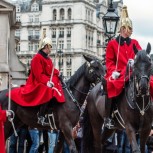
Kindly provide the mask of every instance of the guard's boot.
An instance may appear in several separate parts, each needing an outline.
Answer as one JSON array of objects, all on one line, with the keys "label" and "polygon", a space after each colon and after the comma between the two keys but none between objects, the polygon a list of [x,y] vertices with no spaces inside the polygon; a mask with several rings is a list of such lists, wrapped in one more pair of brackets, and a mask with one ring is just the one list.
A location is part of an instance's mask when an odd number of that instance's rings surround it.
[{"label": "guard's boot", "polygon": [[42,125],[42,127],[45,123],[45,117],[41,116],[38,116],[38,122],[37,123]]},{"label": "guard's boot", "polygon": [[112,99],[109,99],[106,94],[105,103],[105,111],[104,126],[107,127],[109,129],[114,129],[115,128],[115,124],[114,119],[113,121],[111,114],[112,116],[112,108],[113,110],[112,105]]},{"label": "guard's boot", "polygon": [[46,119],[45,114],[47,109],[48,103],[44,103],[46,104],[42,104],[40,107],[40,109],[37,115],[38,116],[38,120],[37,123],[42,125],[43,126],[44,126],[49,123],[45,122],[47,121],[47,117]]},{"label": "guard's boot", "polygon": [[48,119],[46,114],[44,118],[44,116],[40,116],[38,112],[38,119],[37,123],[43,126],[49,126],[49,124]]}]

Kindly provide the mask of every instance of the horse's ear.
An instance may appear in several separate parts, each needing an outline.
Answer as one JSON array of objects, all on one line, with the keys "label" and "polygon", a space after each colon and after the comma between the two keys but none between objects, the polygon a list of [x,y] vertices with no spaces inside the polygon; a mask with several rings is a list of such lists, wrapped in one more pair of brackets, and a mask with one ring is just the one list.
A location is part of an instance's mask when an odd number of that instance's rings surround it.
[{"label": "horse's ear", "polygon": [[135,54],[137,54],[138,50],[139,49],[137,49],[135,44],[133,44],[133,49]]},{"label": "horse's ear", "polygon": [[148,42],[146,50],[147,54],[150,54],[151,48],[151,44],[149,43]]},{"label": "horse's ear", "polygon": [[88,56],[83,54],[83,56],[87,62],[88,61],[89,63],[94,59]]}]

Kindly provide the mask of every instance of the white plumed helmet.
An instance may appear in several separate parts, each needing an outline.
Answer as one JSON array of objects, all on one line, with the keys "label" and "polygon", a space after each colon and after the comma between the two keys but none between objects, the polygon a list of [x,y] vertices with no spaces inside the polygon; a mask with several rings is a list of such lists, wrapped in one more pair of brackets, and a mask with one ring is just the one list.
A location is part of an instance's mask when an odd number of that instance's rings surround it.
[{"label": "white plumed helmet", "polygon": [[124,26],[124,27],[129,28],[127,27],[134,28],[132,26],[132,22],[129,17],[128,15],[127,6],[123,6],[122,12],[120,20],[119,31],[120,29],[120,28]]},{"label": "white plumed helmet", "polygon": [[50,38],[46,37],[45,37],[40,44],[39,49],[41,49],[45,47],[45,45],[49,45],[52,46],[52,42]]}]

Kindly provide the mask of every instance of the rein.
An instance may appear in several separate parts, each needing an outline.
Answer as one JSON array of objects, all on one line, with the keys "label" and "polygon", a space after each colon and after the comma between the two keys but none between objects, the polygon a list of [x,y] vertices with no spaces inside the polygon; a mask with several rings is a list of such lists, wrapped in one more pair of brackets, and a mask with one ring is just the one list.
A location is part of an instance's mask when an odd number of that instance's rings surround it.
[{"label": "rein", "polygon": [[[69,89],[67,85],[64,80],[63,82],[62,80],[63,86],[64,84],[63,89],[65,89],[70,97],[74,103],[78,108],[80,111],[81,112],[82,112],[81,105],[75,97],[70,89],[70,87]],[[82,94],[87,96],[90,91],[89,89],[89,92],[86,93],[79,90],[74,87],[71,87],[81,94]],[[92,85],[93,87],[93,84]]]},{"label": "rein", "polygon": [[74,103],[75,105],[76,103],[76,105],[81,112],[81,108],[80,105],[81,105],[76,99],[72,93],[72,91],[70,90],[65,82],[65,81],[62,80],[62,82],[64,86],[62,88],[66,90],[68,94]]},{"label": "rein", "polygon": [[88,93],[87,91],[87,93],[80,91],[74,87],[71,87],[74,89],[78,92],[82,94],[87,95]]}]

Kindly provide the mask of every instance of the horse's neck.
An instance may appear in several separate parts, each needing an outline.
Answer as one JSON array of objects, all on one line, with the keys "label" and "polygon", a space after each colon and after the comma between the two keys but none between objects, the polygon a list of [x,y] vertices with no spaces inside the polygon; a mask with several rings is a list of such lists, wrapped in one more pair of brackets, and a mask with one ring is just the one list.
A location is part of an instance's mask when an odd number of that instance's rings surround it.
[{"label": "horse's neck", "polygon": [[82,103],[84,102],[87,95],[89,91],[90,87],[90,83],[83,75],[78,81],[74,87],[72,87],[72,92],[74,96],[77,100],[77,102],[78,100],[80,104],[84,104]]}]

